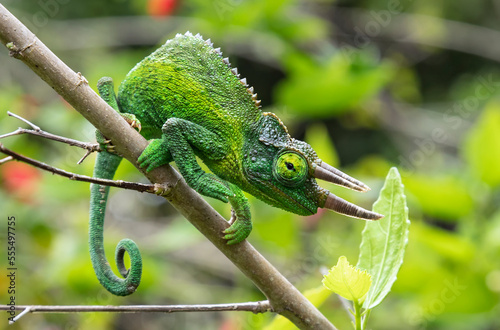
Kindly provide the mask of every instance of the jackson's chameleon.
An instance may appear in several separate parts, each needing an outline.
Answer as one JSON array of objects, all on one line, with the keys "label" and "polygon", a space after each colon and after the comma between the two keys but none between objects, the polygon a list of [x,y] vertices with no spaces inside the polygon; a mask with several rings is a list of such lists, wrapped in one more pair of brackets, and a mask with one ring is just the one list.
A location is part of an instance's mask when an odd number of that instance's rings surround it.
[{"label": "jackson's chameleon", "polygon": [[[112,79],[103,77],[98,83],[98,90],[102,98],[116,110],[150,142],[138,160],[138,164],[147,171],[174,161],[188,185],[201,194],[230,203],[233,210],[232,225],[223,232],[228,244],[238,244],[250,234],[252,228],[249,204],[242,191],[249,193],[271,205],[301,215],[314,215],[318,208],[327,208],[349,216],[372,220],[380,219],[381,215],[363,209],[340,198],[317,185],[315,178],[325,180],[359,191],[368,191],[367,186],[323,162],[308,144],[290,137],[285,126],[275,114],[261,111],[261,105],[254,91],[222,55],[219,48],[213,48],[211,41],[188,32],[184,35],[179,34],[140,62],[129,72],[115,96]],[[92,262],[98,278],[104,287],[115,295],[127,295],[135,291],[140,282],[142,263],[136,243],[127,239],[120,241],[116,251],[116,261],[123,280],[114,274],[105,257],[103,246],[103,230],[105,209],[109,188],[95,184],[91,188],[90,223],[90,250]],[[122,157],[110,152],[104,151],[98,154],[94,173],[95,177],[112,179]],[[122,262],[125,250],[130,254],[131,266],[128,271]],[[213,173],[206,173],[199,166],[195,157],[199,157]],[[106,151],[109,145],[98,131],[98,140]]]}]

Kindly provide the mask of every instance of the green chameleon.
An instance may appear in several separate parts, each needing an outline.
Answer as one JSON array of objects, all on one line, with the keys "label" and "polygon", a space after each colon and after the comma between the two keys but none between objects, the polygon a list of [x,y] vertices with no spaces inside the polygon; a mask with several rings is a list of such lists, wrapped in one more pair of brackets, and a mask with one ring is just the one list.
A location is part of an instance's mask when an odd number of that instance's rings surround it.
[{"label": "green chameleon", "polygon": [[[150,142],[138,160],[139,166],[148,172],[160,166],[174,161],[188,185],[201,194],[230,203],[232,207],[231,226],[224,231],[227,244],[237,244],[247,238],[252,228],[249,204],[242,190],[273,206],[304,216],[315,214],[318,208],[326,208],[349,216],[371,220],[380,219],[381,215],[365,210],[338,197],[317,185],[317,178],[363,192],[369,190],[367,186],[322,161],[307,143],[291,138],[282,122],[275,114],[261,111],[260,103],[254,91],[222,55],[219,48],[213,48],[211,41],[188,32],[184,35],[179,34],[140,62],[129,72],[115,97],[112,79],[104,77],[98,83],[98,90],[102,98],[117,111]],[[90,220],[90,251],[92,263],[99,281],[110,293],[123,296],[133,293],[139,284],[142,270],[142,261],[137,245],[129,239],[120,240],[116,250],[116,262],[123,279],[115,275],[106,259],[103,246],[103,234],[104,218],[109,187],[92,184],[91,189]],[[120,156],[113,154],[108,141],[98,132],[96,137],[105,151],[98,153],[94,173],[94,177],[112,179],[121,160]],[[197,163],[197,155],[213,173],[205,173]],[[126,269],[123,260],[125,252],[130,253],[131,269]]]}]

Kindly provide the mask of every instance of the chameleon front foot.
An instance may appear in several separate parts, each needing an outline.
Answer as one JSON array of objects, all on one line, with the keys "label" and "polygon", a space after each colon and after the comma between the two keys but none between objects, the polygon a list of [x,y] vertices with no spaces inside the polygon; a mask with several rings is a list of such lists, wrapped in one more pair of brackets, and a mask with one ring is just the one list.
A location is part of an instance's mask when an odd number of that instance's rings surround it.
[{"label": "chameleon front foot", "polygon": [[233,191],[234,195],[228,198],[232,207],[231,212],[230,227],[222,232],[225,234],[224,239],[228,240],[227,244],[231,245],[239,243],[243,241],[248,237],[252,230],[252,226],[250,208],[248,201],[241,189],[234,185],[235,184],[228,183],[230,189]]},{"label": "chameleon front foot", "polygon": [[225,234],[224,239],[228,240],[227,245],[231,245],[239,243],[245,240],[249,235],[252,230],[252,224],[250,220],[244,219],[236,219],[232,225],[222,232]]}]

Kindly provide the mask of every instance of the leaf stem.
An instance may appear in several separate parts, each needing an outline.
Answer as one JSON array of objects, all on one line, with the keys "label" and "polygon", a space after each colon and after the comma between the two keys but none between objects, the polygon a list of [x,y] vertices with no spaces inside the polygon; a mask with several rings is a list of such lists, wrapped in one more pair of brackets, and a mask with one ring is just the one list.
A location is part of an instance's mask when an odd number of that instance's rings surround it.
[{"label": "leaf stem", "polygon": [[355,325],[355,330],[361,330],[365,327],[362,328],[362,312],[361,314],[362,303],[361,305],[357,300],[353,302],[354,309]]}]

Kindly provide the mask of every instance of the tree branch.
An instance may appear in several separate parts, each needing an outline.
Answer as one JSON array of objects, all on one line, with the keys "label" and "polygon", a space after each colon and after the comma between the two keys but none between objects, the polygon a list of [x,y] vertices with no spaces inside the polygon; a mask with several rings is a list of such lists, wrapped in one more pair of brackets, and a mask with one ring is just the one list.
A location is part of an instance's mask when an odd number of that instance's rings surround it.
[{"label": "tree branch", "polygon": [[[125,313],[159,313],[188,312],[205,312],[228,311],[247,311],[255,313],[264,313],[273,310],[268,300],[263,301],[226,304],[187,305],[131,305],[113,306],[107,305],[103,306],[97,305],[68,305],[60,306],[53,305],[49,306],[43,305],[18,305],[14,306],[14,310],[22,310],[22,312],[15,317],[8,323],[12,324],[28,313],[65,313],[88,312],[102,312]],[[11,310],[11,306],[7,305],[0,305],[0,310]]]},{"label": "tree branch", "polygon": [[[163,184],[172,188],[165,198],[204,235],[263,292],[268,299],[274,311],[288,318],[300,329],[336,329],[283,275],[282,275],[260,254],[246,241],[239,244],[228,246],[222,236],[222,231],[228,227],[228,223],[206,202],[196,192],[189,188],[179,174],[167,165],[156,169],[145,175],[151,182]],[[129,125],[89,87],[85,77],[73,71],[61,61],[32,33],[8,11],[0,3],[0,40],[10,51],[11,56],[21,60],[27,65],[101,132],[112,141],[118,153],[137,166],[136,160],[147,145],[147,141]]]}]

